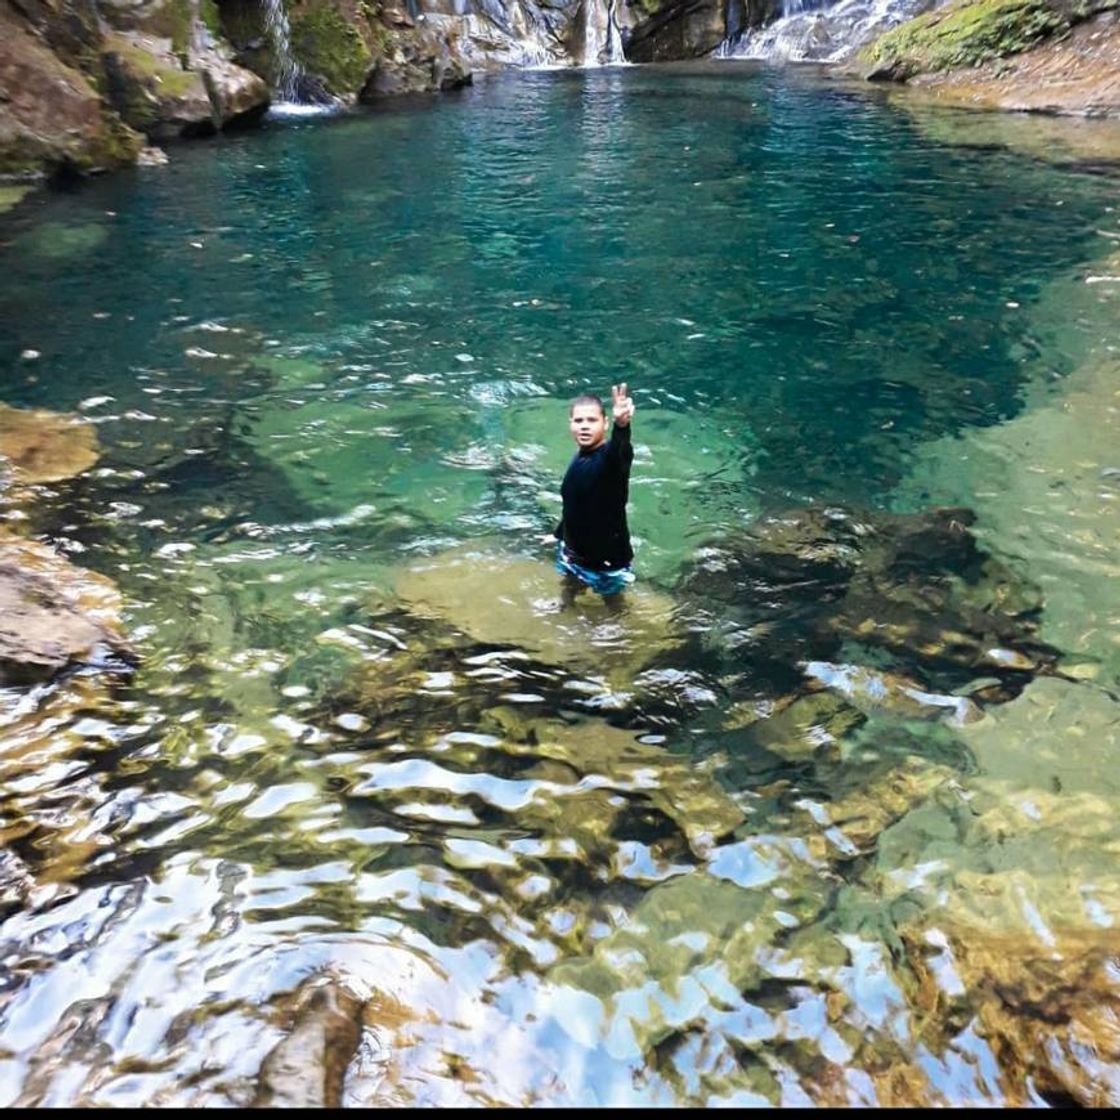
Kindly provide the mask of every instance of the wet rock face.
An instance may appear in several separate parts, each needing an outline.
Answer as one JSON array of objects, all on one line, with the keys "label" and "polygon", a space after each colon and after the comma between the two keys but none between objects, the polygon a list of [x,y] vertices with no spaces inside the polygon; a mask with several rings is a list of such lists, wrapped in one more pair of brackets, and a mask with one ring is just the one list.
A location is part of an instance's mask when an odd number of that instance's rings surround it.
[{"label": "wet rock face", "polygon": [[627,0],[619,5],[626,60],[641,62],[683,60],[707,55],[723,41],[744,31],[767,23],[780,16],[782,6],[779,0]]},{"label": "wet rock face", "polygon": [[669,3],[658,5],[655,0],[643,0],[629,6],[630,15],[635,21],[624,41],[627,58],[638,63],[700,57],[715,48],[727,35],[726,0],[673,0]]},{"label": "wet rock face", "polygon": [[197,132],[210,132],[264,111],[270,99],[263,80],[234,64],[229,50],[202,18],[215,12],[212,2],[185,0],[113,0],[97,7],[89,0],[34,1],[0,9],[0,85],[6,93],[0,104],[0,173],[31,176],[62,171],[91,172],[135,162],[145,136],[156,140]]},{"label": "wet rock face", "polygon": [[472,71],[452,35],[442,34],[434,24],[416,25],[409,19],[410,26],[402,22],[396,33],[393,49],[375,62],[359,94],[359,101],[368,102],[396,94],[456,89],[472,83]]},{"label": "wet rock face", "polygon": [[270,101],[267,87],[261,78],[229,61],[211,45],[193,51],[190,68],[183,67],[182,56],[175,54],[173,41],[139,33],[114,32],[107,36],[102,56],[108,101],[127,123],[154,140],[217,132],[228,123],[263,112]]},{"label": "wet rock face", "polygon": [[[25,177],[68,171],[95,171],[131,163],[141,146],[143,139],[112,114],[105,111],[94,84],[85,73],[53,53],[40,34],[8,5],[0,6],[0,154],[0,174]],[[76,46],[70,53],[78,54]]]}]

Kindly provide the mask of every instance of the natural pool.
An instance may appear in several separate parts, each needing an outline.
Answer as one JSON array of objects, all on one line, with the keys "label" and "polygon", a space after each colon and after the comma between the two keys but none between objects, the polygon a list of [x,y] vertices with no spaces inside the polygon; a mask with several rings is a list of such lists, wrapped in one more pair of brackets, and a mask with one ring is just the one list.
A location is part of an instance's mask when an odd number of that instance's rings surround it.
[{"label": "natural pool", "polygon": [[[171,163],[29,200],[0,220],[0,401],[87,416],[103,449],[95,469],[5,508],[17,525],[119,584],[140,666],[133,674],[82,674],[39,692],[1,691],[0,1102],[35,1105],[481,1104],[1116,1103],[1115,924],[1120,917],[1120,700],[1118,361],[1116,179],[998,149],[936,139],[877,93],[816,72],[728,64],[507,75],[453,96],[174,148]],[[642,579],[624,616],[560,611],[542,534],[553,525],[568,447],[565,400],[626,379],[638,404],[631,516]]]}]

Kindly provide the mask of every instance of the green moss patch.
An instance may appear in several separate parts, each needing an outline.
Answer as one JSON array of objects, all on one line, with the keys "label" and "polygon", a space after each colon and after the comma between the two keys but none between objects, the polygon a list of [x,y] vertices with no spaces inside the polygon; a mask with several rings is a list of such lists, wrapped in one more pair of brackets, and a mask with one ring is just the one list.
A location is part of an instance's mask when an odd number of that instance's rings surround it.
[{"label": "green moss patch", "polygon": [[199,78],[196,73],[182,69],[165,56],[157,56],[120,33],[113,33],[107,37],[103,60],[105,79],[102,90],[105,99],[129,126],[145,132],[153,128],[160,122],[163,104],[188,97],[199,92]]},{"label": "green moss patch", "polygon": [[73,169],[83,173],[94,172],[134,164],[145,141],[143,135],[131,128],[114,113],[107,109],[102,109],[101,126],[92,143],[81,150],[69,153],[68,165]]},{"label": "green moss patch", "polygon": [[216,36],[222,36],[222,19],[217,0],[199,0],[198,13],[201,20],[212,34]]},{"label": "green moss patch", "polygon": [[292,9],[289,16],[292,53],[306,71],[322,78],[333,93],[340,94],[356,93],[362,86],[372,62],[372,55],[360,33],[339,11],[326,3],[309,7]]},{"label": "green moss patch", "polygon": [[196,83],[197,77],[194,73],[164,61],[138,45],[120,36],[113,36],[109,43],[110,50],[118,56],[125,67],[138,79],[157,79],[160,92],[171,97],[185,96]]},{"label": "green moss patch", "polygon": [[0,184],[0,214],[15,207],[34,187],[30,184],[24,184],[6,185]]},{"label": "green moss patch", "polygon": [[915,74],[978,65],[1024,51],[1054,34],[1067,30],[1077,18],[1076,14],[1044,0],[957,0],[948,6],[926,13],[891,30],[861,52],[859,61],[890,72],[890,76],[902,80]]}]

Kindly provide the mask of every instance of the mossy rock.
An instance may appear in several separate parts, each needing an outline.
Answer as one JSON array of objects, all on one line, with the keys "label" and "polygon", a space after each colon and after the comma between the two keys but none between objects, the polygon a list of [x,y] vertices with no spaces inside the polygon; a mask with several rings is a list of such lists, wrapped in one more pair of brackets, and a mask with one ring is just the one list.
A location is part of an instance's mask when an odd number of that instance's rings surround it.
[{"label": "mossy rock", "polygon": [[134,162],[143,140],[103,106],[97,91],[83,72],[69,66],[11,12],[0,4],[0,38],[4,43],[5,63],[20,75],[20,96],[6,104],[5,125],[0,136],[0,175],[16,178],[34,178],[66,171],[85,173]]},{"label": "mossy rock", "polygon": [[85,135],[73,135],[65,139],[45,138],[20,131],[0,140],[0,176],[16,180],[31,180],[63,174],[87,175],[134,164],[144,142],[144,137],[127,126],[113,112],[102,111],[100,124]]},{"label": "mossy rock", "polygon": [[214,36],[222,36],[222,22],[220,9],[217,0],[199,0],[198,7],[198,15],[203,23]]},{"label": "mossy rock", "polygon": [[28,183],[0,185],[0,214],[12,209],[18,205],[22,200],[33,188],[32,184]]},{"label": "mossy rock", "polygon": [[857,59],[869,69],[868,78],[884,78],[904,81],[915,74],[978,65],[1019,53],[1064,30],[1088,14],[1088,7],[1063,5],[1050,0],[954,0],[949,5],[921,15],[888,32],[862,51]]},{"label": "mossy rock", "polygon": [[69,161],[77,170],[88,172],[131,165],[135,163],[145,143],[145,136],[131,128],[114,113],[106,109],[102,113],[102,124],[93,145]]},{"label": "mossy rock", "polygon": [[[175,53],[185,52],[189,48],[193,19],[192,0],[148,0],[142,4],[131,0],[101,0],[99,10],[110,26],[118,30],[141,32],[170,40]],[[199,15],[212,30],[219,24],[215,0],[199,0]]]},{"label": "mossy rock", "polygon": [[316,3],[293,5],[289,12],[291,52],[305,71],[322,78],[332,93],[343,95],[355,94],[363,85],[373,61],[371,50],[354,22],[350,22],[342,12],[321,0]]},{"label": "mossy rock", "polygon": [[123,34],[114,32],[106,37],[103,60],[106,83],[105,98],[128,126],[150,134],[157,132],[172,112],[171,107],[179,103],[192,101],[208,106],[206,91],[197,73],[173,64],[173,56],[155,53]]}]

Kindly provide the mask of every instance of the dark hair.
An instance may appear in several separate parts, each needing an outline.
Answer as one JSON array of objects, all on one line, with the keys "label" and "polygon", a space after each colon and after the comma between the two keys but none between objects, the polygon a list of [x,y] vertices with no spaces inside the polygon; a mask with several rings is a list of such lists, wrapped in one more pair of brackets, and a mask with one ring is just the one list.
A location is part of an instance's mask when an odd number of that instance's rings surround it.
[{"label": "dark hair", "polygon": [[602,400],[598,395],[588,393],[579,395],[571,400],[569,406],[569,416],[578,405],[593,404],[597,406],[601,414],[605,417],[605,408]]}]

